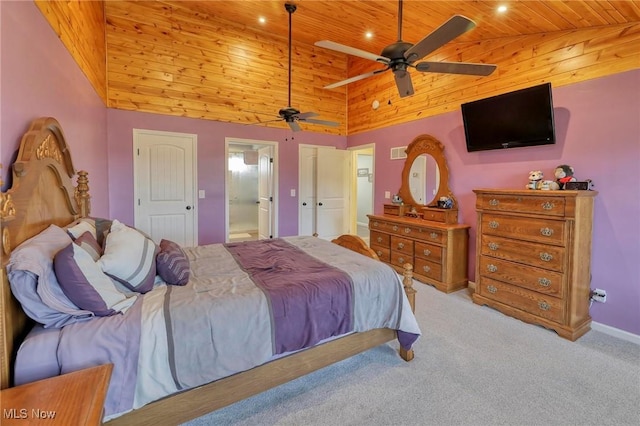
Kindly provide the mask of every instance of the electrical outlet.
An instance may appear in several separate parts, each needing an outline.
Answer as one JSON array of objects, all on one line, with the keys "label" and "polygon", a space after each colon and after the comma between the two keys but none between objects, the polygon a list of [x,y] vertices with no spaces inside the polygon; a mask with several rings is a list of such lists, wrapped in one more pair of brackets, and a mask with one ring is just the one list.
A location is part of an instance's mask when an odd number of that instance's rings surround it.
[{"label": "electrical outlet", "polygon": [[607,295],[605,290],[599,289],[595,288],[597,289],[592,290],[591,293],[591,300],[601,303],[605,303]]}]

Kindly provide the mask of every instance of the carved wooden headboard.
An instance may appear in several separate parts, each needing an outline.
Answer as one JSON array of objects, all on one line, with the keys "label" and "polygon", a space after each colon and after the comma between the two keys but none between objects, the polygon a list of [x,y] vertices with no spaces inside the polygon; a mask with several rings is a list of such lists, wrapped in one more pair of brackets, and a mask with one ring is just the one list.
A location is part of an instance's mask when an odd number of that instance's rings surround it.
[{"label": "carved wooden headboard", "polygon": [[18,346],[30,326],[30,321],[15,298],[12,296],[5,268],[9,260],[11,252],[16,246],[47,228],[51,224],[65,226],[79,217],[89,216],[89,199],[87,173],[82,171],[78,172],[77,187],[73,182],[75,171],[63,132],[58,121],[50,117],[43,117],[33,121],[21,141],[17,158],[12,166],[12,186],[5,192],[0,193],[0,232],[2,244],[1,253],[0,292],[0,388],[5,388],[11,385],[13,359]]}]

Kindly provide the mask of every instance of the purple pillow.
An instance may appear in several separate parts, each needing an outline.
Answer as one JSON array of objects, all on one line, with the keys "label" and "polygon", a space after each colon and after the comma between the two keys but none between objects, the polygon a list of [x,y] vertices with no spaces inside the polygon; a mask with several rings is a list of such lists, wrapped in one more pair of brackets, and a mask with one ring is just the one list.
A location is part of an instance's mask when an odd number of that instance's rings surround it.
[{"label": "purple pillow", "polygon": [[189,280],[190,274],[190,264],[186,255],[177,243],[168,240],[162,239],[160,243],[160,251],[156,258],[156,266],[157,272],[166,283],[174,285],[186,285]]},{"label": "purple pillow", "polygon": [[97,316],[107,316],[126,311],[135,301],[137,295],[127,295],[121,292],[93,259],[90,254],[77,244],[71,243],[57,253],[54,258],[54,269],[61,288],[68,298],[79,307],[92,312]]},{"label": "purple pillow", "polygon": [[95,237],[88,231],[86,231],[81,235],[77,238],[76,238],[74,242],[88,252],[91,256],[94,261],[98,261],[102,254],[102,247],[98,243]]}]

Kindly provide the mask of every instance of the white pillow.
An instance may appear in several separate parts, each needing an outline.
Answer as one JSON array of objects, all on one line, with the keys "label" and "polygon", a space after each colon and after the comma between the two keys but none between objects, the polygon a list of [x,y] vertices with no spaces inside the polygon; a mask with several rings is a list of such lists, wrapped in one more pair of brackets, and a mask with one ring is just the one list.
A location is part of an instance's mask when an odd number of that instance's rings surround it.
[{"label": "white pillow", "polygon": [[105,242],[104,253],[98,262],[104,272],[120,282],[130,289],[140,293],[145,293],[153,288],[156,271],[155,259],[157,252],[157,247],[152,240],[133,228],[128,227],[114,219]]},{"label": "white pillow", "polygon": [[91,219],[86,218],[82,218],[75,221],[66,227],[65,230],[71,235],[74,240],[78,238],[86,232],[90,232],[94,239],[96,238],[96,232],[95,221]]}]

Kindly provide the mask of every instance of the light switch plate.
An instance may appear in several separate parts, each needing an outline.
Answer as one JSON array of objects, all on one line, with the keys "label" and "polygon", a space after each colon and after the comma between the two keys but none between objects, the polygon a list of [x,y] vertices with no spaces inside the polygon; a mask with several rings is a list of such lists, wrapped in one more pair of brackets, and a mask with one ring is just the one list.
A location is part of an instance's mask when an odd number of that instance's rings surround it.
[{"label": "light switch plate", "polygon": [[198,198],[200,199],[204,199],[205,197],[205,190],[199,190],[198,193]]},{"label": "light switch plate", "polygon": [[391,194],[390,191],[385,191],[385,199],[389,199],[391,198]]}]

